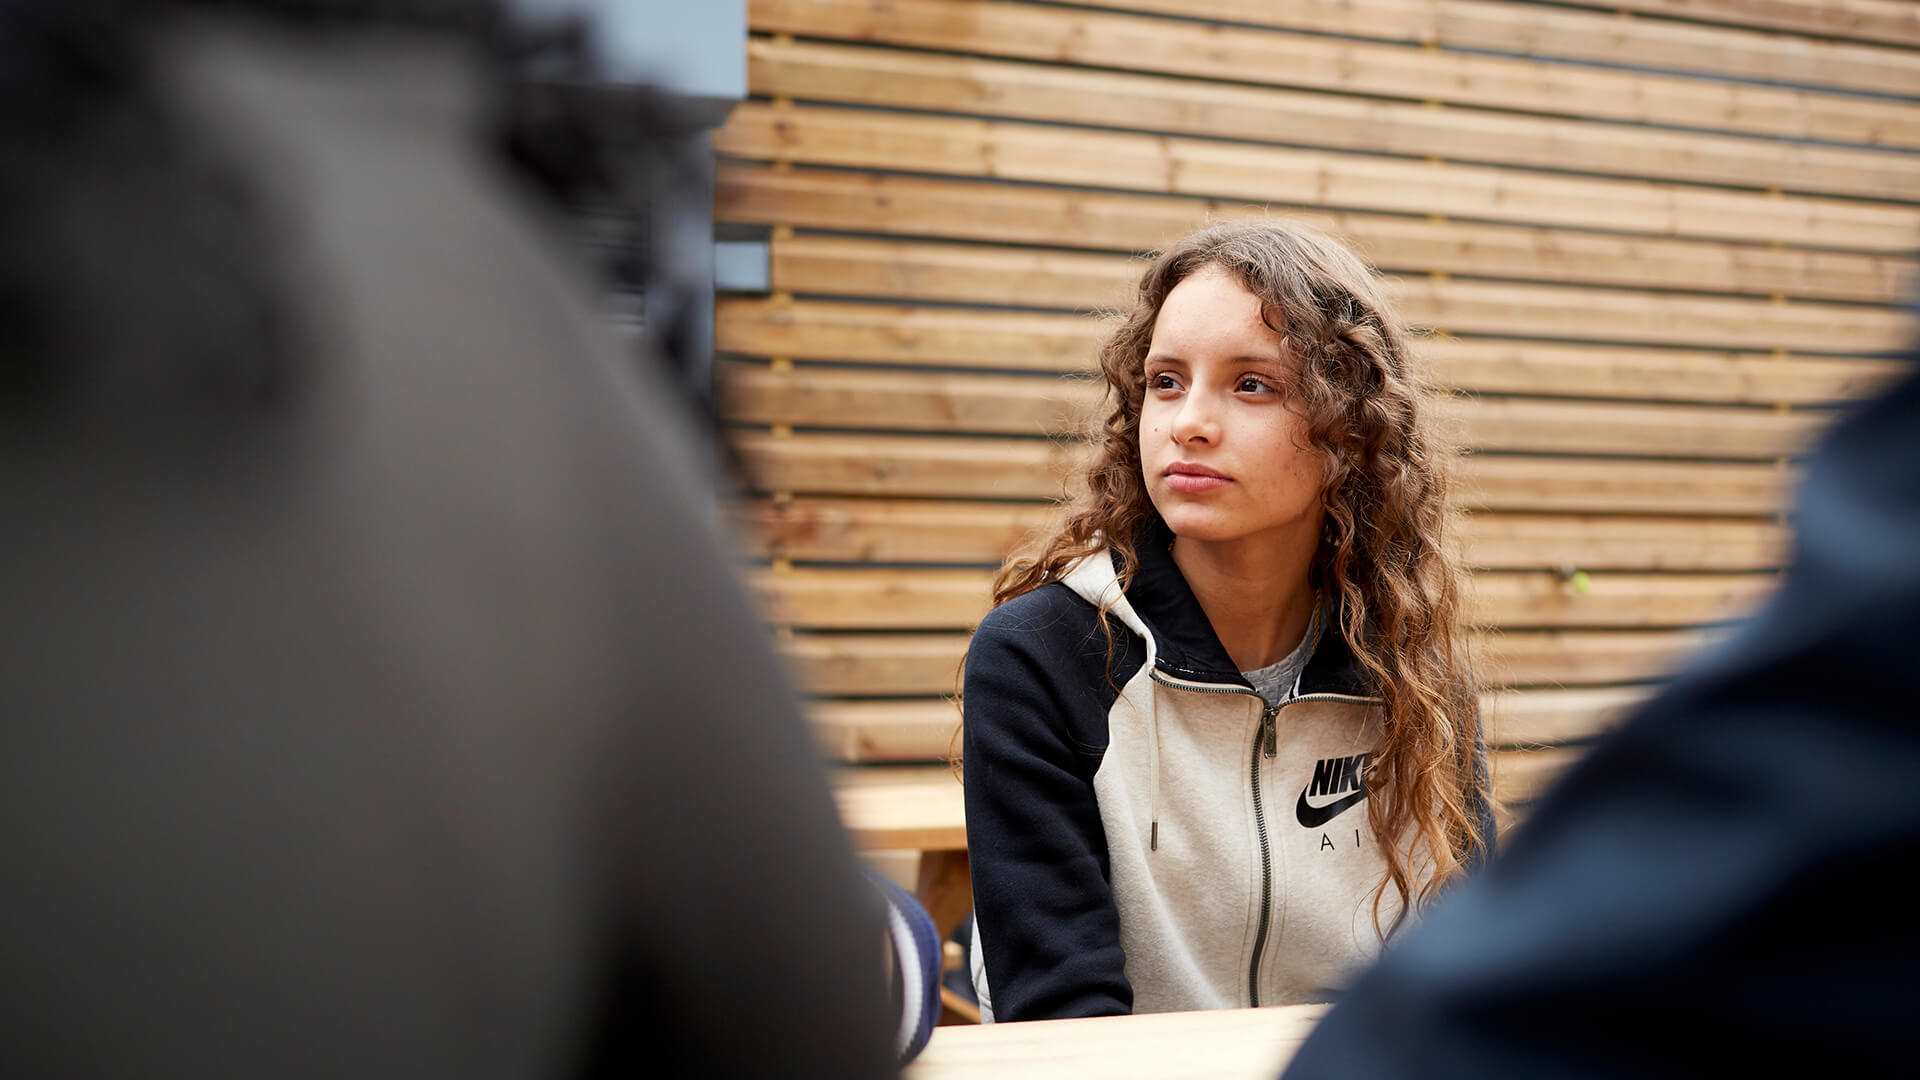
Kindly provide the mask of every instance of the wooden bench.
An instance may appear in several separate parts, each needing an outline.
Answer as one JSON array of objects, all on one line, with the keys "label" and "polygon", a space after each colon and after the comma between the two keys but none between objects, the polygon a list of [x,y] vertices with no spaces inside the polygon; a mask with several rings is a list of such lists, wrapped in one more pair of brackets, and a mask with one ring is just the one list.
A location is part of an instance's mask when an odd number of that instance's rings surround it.
[{"label": "wooden bench", "polygon": [[[956,774],[941,766],[906,768],[842,770],[834,789],[842,820],[858,847],[868,853],[918,852],[912,891],[928,911],[944,949],[946,969],[958,963],[958,949],[946,944],[973,907],[962,787]],[[943,1023],[979,1023],[980,1015],[976,1005],[942,985]]]},{"label": "wooden bench", "polygon": [[904,1073],[906,1080],[1080,1080],[1091,1076],[1106,1080],[1274,1080],[1328,1008],[1324,1004],[1035,1022],[937,1029],[925,1051]]},{"label": "wooden bench", "polygon": [[[858,847],[870,854],[917,851],[919,855],[913,891],[931,915],[941,942],[946,942],[972,909],[972,896],[962,784],[947,766],[844,767],[836,776],[835,794],[842,820]],[[1505,812],[1532,800],[1578,757],[1579,750],[1561,749],[1495,752],[1492,764],[1496,792]],[[979,1022],[978,1009],[943,986],[941,995],[951,1021]],[[948,965],[957,961],[957,950],[948,949]]]},{"label": "wooden bench", "polygon": [[[810,716],[836,760],[852,764],[883,762],[924,762],[945,757],[954,746],[959,710],[947,700],[826,700],[815,703]],[[1651,696],[1648,687],[1638,685],[1489,691],[1481,696],[1481,712],[1491,746],[1511,748],[1554,745],[1588,739],[1611,728],[1624,713]],[[959,838],[936,832],[950,822],[953,809],[940,800],[886,789],[862,797],[857,821],[874,830],[884,827],[891,835],[862,837],[867,848],[887,848],[882,839],[899,840],[895,847],[920,850],[947,847]],[[933,671],[931,684],[903,680],[898,693],[937,693],[952,686],[951,676],[959,657],[955,653],[944,668]],[[885,645],[859,652],[861,663],[878,664]],[[912,836],[917,822],[933,822],[929,836]],[[928,791],[944,790],[928,772]]]},{"label": "wooden bench", "polygon": [[[1659,678],[1677,657],[1712,642],[1720,633],[1704,627],[1652,630],[1506,630],[1493,634],[1469,634],[1469,643],[1483,658],[1491,685],[1595,687],[1624,683],[1638,684]],[[952,694],[956,689],[956,676],[968,635],[962,633],[864,634],[819,634],[797,632],[790,635],[787,649],[810,688],[819,694],[842,697]],[[827,709],[904,708],[906,703],[819,702],[816,715]],[[940,709],[944,724],[952,721],[951,705],[929,700],[917,706]],[[919,757],[939,757],[943,749]]]},{"label": "wooden bench", "polygon": [[[861,849],[872,851],[913,850],[945,856],[967,850],[962,781],[947,765],[850,766],[837,771],[834,787],[843,822]],[[1522,807],[1536,798],[1581,752],[1576,748],[1495,751],[1492,756],[1496,796],[1502,803]],[[957,916],[944,922],[948,931],[968,909],[962,905]]]}]

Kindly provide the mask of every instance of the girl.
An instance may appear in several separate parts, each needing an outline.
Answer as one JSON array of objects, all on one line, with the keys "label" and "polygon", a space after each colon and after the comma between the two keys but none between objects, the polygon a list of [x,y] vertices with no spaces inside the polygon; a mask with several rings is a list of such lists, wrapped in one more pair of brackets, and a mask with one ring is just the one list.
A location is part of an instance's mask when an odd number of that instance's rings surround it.
[{"label": "girl", "polygon": [[1143,274],[1134,307],[1100,353],[1108,404],[1079,500],[1035,555],[1011,559],[995,580],[995,605],[972,639],[964,670],[964,781],[976,911],[972,972],[984,1015],[1001,1021],[1325,1001],[1421,901],[1476,863],[1492,845],[1492,811],[1472,673],[1459,632],[1459,573],[1449,547],[1446,460],[1429,435],[1407,338],[1368,267],[1335,240],[1296,224],[1259,221],[1210,225],[1161,253]]}]

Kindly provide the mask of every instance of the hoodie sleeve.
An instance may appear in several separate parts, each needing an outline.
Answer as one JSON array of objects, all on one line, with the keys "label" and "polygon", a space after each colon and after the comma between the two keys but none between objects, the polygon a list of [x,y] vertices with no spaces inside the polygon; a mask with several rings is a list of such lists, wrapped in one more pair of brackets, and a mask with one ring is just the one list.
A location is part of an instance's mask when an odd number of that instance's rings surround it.
[{"label": "hoodie sleeve", "polygon": [[1106,741],[1106,714],[1084,687],[1062,685],[1083,671],[1085,658],[1073,654],[1076,636],[1063,625],[1067,612],[1045,610],[1047,599],[1030,593],[989,614],[971,642],[966,661],[963,706],[966,811],[976,915],[993,1017],[1002,1021],[1128,1014],[1133,1006],[1109,879],[1106,842],[1092,784]]}]

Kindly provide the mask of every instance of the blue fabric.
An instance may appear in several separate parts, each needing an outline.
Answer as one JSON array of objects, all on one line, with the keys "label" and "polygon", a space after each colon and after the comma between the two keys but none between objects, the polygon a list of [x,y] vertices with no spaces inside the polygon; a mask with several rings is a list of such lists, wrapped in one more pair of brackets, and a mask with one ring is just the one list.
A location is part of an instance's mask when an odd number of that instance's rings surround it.
[{"label": "blue fabric", "polygon": [[[883,895],[892,911],[904,921],[917,951],[917,957],[904,956],[899,948],[894,948],[895,977],[893,981],[894,999],[901,1021],[897,1030],[909,1031],[908,1017],[914,1013],[909,1034],[897,1043],[900,1063],[909,1062],[926,1047],[940,1012],[941,944],[932,917],[913,895],[891,881],[869,869],[868,875]],[[891,941],[892,925],[890,920],[889,932]]]},{"label": "blue fabric", "polygon": [[1911,1075],[1920,1000],[1920,924],[1907,916],[1898,874],[1920,864],[1920,542],[1920,373],[1838,425],[1810,462],[1797,509],[1794,551],[1779,593],[1727,643],[1697,658],[1619,730],[1603,740],[1546,798],[1487,871],[1447,898],[1343,998],[1293,1060],[1287,1079],[1436,1078],[1786,1074],[1811,1061],[1827,1076]]}]

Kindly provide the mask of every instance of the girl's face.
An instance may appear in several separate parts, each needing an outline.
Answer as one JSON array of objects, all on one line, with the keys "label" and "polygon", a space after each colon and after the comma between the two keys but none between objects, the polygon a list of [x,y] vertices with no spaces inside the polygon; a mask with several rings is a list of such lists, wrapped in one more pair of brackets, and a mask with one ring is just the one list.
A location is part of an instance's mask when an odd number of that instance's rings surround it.
[{"label": "girl's face", "polygon": [[1322,454],[1307,447],[1305,419],[1285,390],[1293,384],[1298,363],[1283,346],[1281,337],[1261,319],[1259,300],[1226,270],[1208,265],[1184,278],[1168,295],[1156,320],[1145,367],[1146,385],[1140,425],[1140,453],[1148,495],[1175,535],[1194,541],[1223,542],[1293,533],[1317,536],[1321,520]]}]

